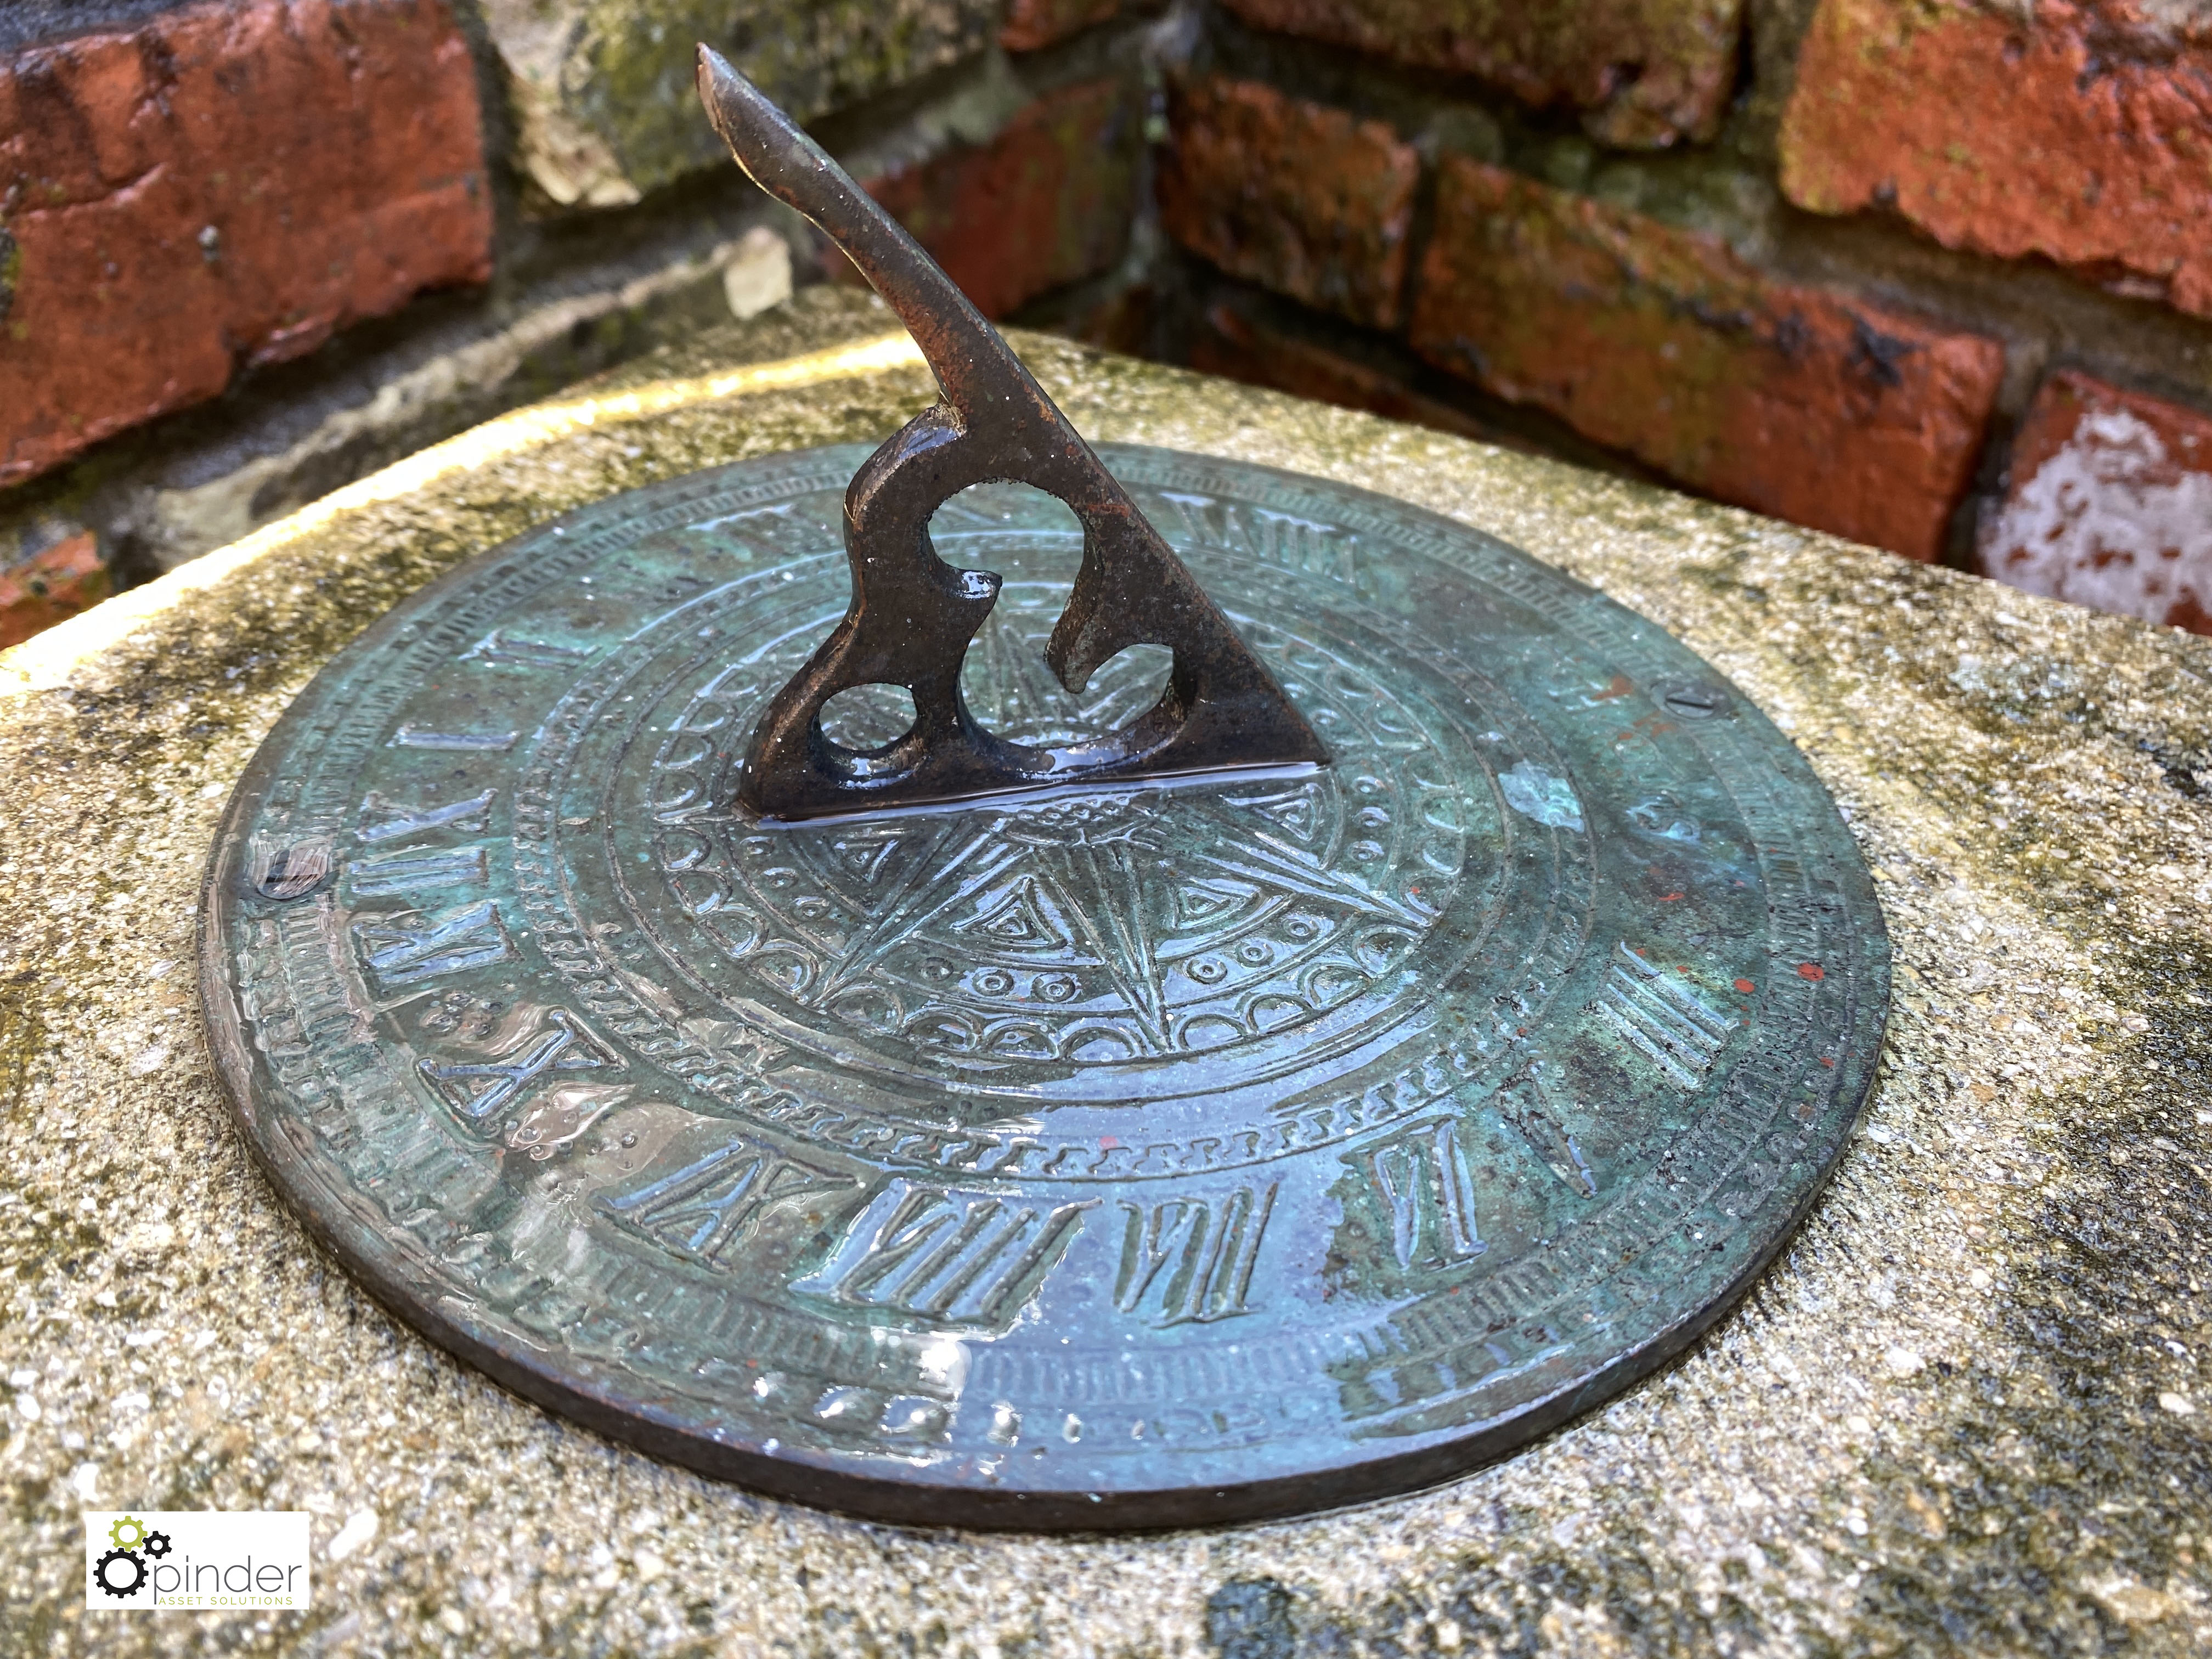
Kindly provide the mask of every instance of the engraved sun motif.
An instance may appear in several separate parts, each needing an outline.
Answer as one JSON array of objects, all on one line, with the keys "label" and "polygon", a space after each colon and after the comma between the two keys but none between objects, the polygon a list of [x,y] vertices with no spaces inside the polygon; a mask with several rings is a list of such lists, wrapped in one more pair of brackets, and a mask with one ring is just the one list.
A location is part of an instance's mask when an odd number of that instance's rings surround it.
[{"label": "engraved sun motif", "polygon": [[[752,983],[822,1029],[947,1055],[1081,1068],[1220,1050],[1308,1024],[1384,982],[1444,911],[1467,860],[1466,830],[1451,802],[1413,783],[1435,741],[1407,709],[1342,658],[1263,631],[1257,641],[1332,746],[1336,764],[1317,775],[1178,788],[1171,811],[1160,788],[1111,792],[860,823],[767,830],[698,823],[661,837],[661,862],[673,895]],[[980,718],[1016,741],[1069,741],[1132,719],[1158,694],[1151,665],[1125,658],[1108,665],[1079,701],[1052,682],[1040,653],[1058,606],[1051,588],[1009,583],[1006,599],[973,648],[964,683]]]}]

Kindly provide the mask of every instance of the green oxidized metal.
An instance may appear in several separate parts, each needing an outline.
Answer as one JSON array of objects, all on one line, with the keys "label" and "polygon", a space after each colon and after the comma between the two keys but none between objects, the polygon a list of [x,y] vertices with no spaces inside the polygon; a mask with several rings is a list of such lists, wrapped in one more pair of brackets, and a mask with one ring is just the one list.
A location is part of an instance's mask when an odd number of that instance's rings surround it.
[{"label": "green oxidized metal", "polygon": [[[1048,1528],[1191,1524],[1334,1504],[1428,1482],[1510,1449],[1661,1364],[1725,1310],[1781,1245],[1838,1160],[1870,1083],[1887,1004],[1887,944],[1866,871],[1833,806],[1797,750],[1711,668],[1653,625],[1494,539],[1399,501],[1249,465],[1111,445],[1100,453],[1328,746],[1331,764],[781,827],[735,811],[733,780],[757,714],[844,612],[850,590],[838,515],[860,447],[735,465],[599,503],[480,557],[393,611],[318,677],[260,751],[235,797],[209,875],[202,979],[217,1054],[247,1133],[282,1191],[336,1253],[412,1323],[529,1398],[654,1452],[770,1491],[894,1519]],[[1073,582],[1081,538],[1064,507],[1018,486],[984,486],[946,505],[931,531],[946,560],[1006,578],[963,684],[990,729],[1030,744],[1082,742],[1150,707],[1160,673],[1132,652],[1070,698],[1038,656]]]}]

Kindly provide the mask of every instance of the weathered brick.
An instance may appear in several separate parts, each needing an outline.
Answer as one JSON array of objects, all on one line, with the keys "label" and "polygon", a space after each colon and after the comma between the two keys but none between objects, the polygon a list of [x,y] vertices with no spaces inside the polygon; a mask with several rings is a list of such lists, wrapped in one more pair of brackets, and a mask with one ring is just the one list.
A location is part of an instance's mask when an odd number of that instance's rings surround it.
[{"label": "weathered brick", "polygon": [[110,574],[98,556],[94,535],[86,531],[72,536],[0,574],[0,649],[15,645],[99,602],[110,593]]},{"label": "weathered brick", "polygon": [[1419,160],[1385,125],[1285,95],[1263,84],[1216,77],[1176,89],[1170,104],[1170,143],[1158,171],[1158,192],[1162,224],[1171,236],[1228,272],[1363,323],[1389,328],[1399,321]]},{"label": "weathered brick", "polygon": [[2041,386],[2014,440],[2006,501],[1986,526],[1980,550],[1985,573],[2014,586],[2106,611],[2212,634],[2212,416],[2142,394],[2126,392],[2073,372],[2061,372]]},{"label": "weathered brick", "polygon": [[1976,335],[1941,331],[1835,291],[1768,279],[1715,240],[1455,156],[1443,166],[1435,234],[1421,269],[1410,336],[1417,351],[1507,398],[1550,409],[1583,432],[1717,497],[1926,561],[1941,553],[1948,520],[1967,485],[2002,370],[2002,348]]},{"label": "weathered brick", "polygon": [[1012,52],[1039,50],[1114,17],[1121,9],[1121,0],[1012,0],[999,38],[1001,45]]},{"label": "weathered brick", "polygon": [[696,44],[714,45],[794,118],[803,122],[919,79],[988,48],[1001,25],[1002,0],[477,0],[489,35],[511,79],[516,117],[514,162],[557,204],[601,207],[624,205],[690,172],[729,166],[727,152],[700,115],[694,85]]},{"label": "weathered brick", "polygon": [[1531,447],[1441,401],[1419,392],[1395,377],[1310,340],[1292,337],[1255,322],[1224,304],[1208,307],[1203,328],[1189,342],[1188,364],[1200,371],[1322,402],[1526,451]]},{"label": "weathered brick", "polygon": [[[1033,298],[1109,268],[1122,258],[1134,211],[1142,140],[1137,89],[1109,78],[1069,86],[1025,106],[988,143],[956,149],[914,167],[864,181],[871,193],[899,219],[988,317],[1004,317]],[[859,279],[834,249],[827,255],[834,275]]]},{"label": "weathered brick", "polygon": [[158,15],[134,31],[90,35],[22,52],[0,70],[0,484],[38,473],[110,433],[222,392],[238,362],[296,356],[352,320],[393,310],[422,289],[489,276],[491,223],[471,58],[443,0],[263,0],[247,5],[200,5]]},{"label": "weathered brick", "polygon": [[2193,22],[2149,0],[2040,0],[2033,9],[1963,3],[1963,0],[1823,0],[1805,45],[1781,135],[1783,188],[1797,205],[1831,215],[1888,207],[1946,246],[2007,258],[2039,253],[2139,296],[2160,296],[2188,313],[2212,314],[2212,18],[2198,7]]},{"label": "weathered brick", "polygon": [[1311,38],[1417,66],[1477,76],[1538,106],[1566,106],[1580,112],[1586,129],[1601,142],[1631,148],[1662,148],[1684,139],[1704,141],[1717,134],[1734,81],[1742,23],[1743,0],[1223,0],[1226,9],[1255,27]]}]

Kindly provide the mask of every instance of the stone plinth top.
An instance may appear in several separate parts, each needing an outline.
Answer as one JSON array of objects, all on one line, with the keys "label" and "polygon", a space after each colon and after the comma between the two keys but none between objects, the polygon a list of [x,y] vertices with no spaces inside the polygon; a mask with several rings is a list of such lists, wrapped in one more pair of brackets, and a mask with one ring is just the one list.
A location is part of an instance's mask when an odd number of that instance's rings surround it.
[{"label": "stone plinth top", "polygon": [[[1795,736],[1846,811],[1877,877],[1898,963],[1889,1053],[1864,1129],[1802,1231],[1744,1306],[1674,1366],[1544,1443],[1445,1487],[1364,1509],[1243,1529],[1095,1540],[902,1531],[755,1498],[613,1446],[513,1398],[397,1324],[318,1252],[246,1155],[205,1054],[191,985],[197,886],[224,797],[276,716],[329,656],[398,599],[459,561],[580,502],[719,462],[890,433],[932,394],[919,355],[870,301],[817,290],[760,319],[455,439],[0,657],[0,1626],[41,1652],[324,1645],[332,1652],[1609,1653],[2197,1650],[2210,1639],[2212,1341],[2202,1237],[2212,1146],[2212,641],[2064,607],[1726,509],[1440,435],[1024,337],[1020,348],[1077,426],[1092,436],[1228,455],[1387,491],[1499,534],[1655,618],[1711,659]],[[318,1540],[312,1613],[149,1616],[82,1610],[81,1509],[306,1509]]]}]

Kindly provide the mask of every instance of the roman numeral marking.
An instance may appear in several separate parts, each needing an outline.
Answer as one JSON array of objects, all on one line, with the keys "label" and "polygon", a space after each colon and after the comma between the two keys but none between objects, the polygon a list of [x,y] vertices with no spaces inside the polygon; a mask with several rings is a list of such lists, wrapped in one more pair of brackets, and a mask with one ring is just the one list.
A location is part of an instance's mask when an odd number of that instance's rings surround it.
[{"label": "roman numeral marking", "polygon": [[410,726],[401,726],[387,746],[463,752],[504,752],[512,748],[520,733],[512,731],[503,733],[463,733],[434,732]]},{"label": "roman numeral marking", "polygon": [[564,646],[551,642],[507,635],[503,629],[495,629],[461,655],[460,660],[503,664],[528,667],[566,667],[582,661],[592,653],[587,649]]},{"label": "roman numeral marking", "polygon": [[1247,1301],[1261,1241],[1279,1186],[1271,1184],[1263,1189],[1245,1186],[1217,1199],[1172,1199],[1146,1206],[1123,1200],[1124,1233],[1121,1261],[1116,1280],[1115,1305],[1124,1313],[1143,1313],[1156,1328],[1232,1318],[1251,1311]]},{"label": "roman numeral marking", "polygon": [[670,1249],[718,1264],[747,1237],[765,1210],[777,1203],[830,1192],[857,1184],[850,1177],[832,1174],[737,1138],[701,1157],[617,1196],[600,1198],[599,1205],[628,1227]]},{"label": "roman numeral marking", "polygon": [[622,1062],[573,1015],[562,1008],[547,1011],[537,1029],[529,1032],[508,1054],[481,1061],[445,1062],[425,1059],[419,1062],[420,1071],[431,1088],[445,1103],[470,1123],[483,1124],[501,1114],[541,1079],[556,1074],[619,1067]]},{"label": "roman numeral marking", "polygon": [[919,1188],[899,1177],[888,1182],[859,1214],[823,1267],[791,1288],[850,1305],[882,1307],[955,1325],[1001,1332],[1031,1299],[1072,1242],[1096,1200],[1065,1204],[1044,1211],[1016,1200]]},{"label": "roman numeral marking", "polygon": [[1513,1127],[1554,1175],[1578,1196],[1595,1198],[1599,1191],[1596,1176],[1583,1154],[1576,1136],[1563,1126],[1579,1116],[1571,1099],[1563,1108],[1559,1098],[1559,1090],[1540,1065],[1533,1067],[1524,1079],[1510,1084],[1497,1095],[1497,1108],[1503,1121]]},{"label": "roman numeral marking", "polygon": [[1401,1269],[1449,1267],[1482,1254],[1486,1247],[1479,1234],[1474,1181],[1457,1138],[1456,1121],[1446,1119],[1387,1143],[1369,1155],[1376,1184],[1392,1221],[1392,1246]]},{"label": "roman numeral marking", "polygon": [[1263,560],[1347,581],[1356,579],[1356,536],[1340,527],[1286,513],[1182,492],[1163,491],[1158,495],[1176,532],[1170,538],[1180,543],[1250,550]]},{"label": "roman numeral marking", "polygon": [[449,828],[476,831],[483,828],[483,821],[495,798],[497,791],[489,789],[476,796],[440,806],[417,807],[391,800],[374,791],[366,796],[360,810],[361,820],[356,832],[362,842],[374,844],[437,829]]},{"label": "roman numeral marking", "polygon": [[1597,1012],[1607,1023],[1680,1088],[1695,1088],[1711,1066],[1734,1023],[1704,1003],[1686,985],[1649,963],[1622,943],[1605,982]]},{"label": "roman numeral marking", "polygon": [[257,835],[250,844],[249,876],[253,889],[264,896],[279,902],[289,902],[312,893],[329,874],[333,864],[333,843],[328,836],[316,836],[288,842],[274,842]]},{"label": "roman numeral marking", "polygon": [[493,902],[484,901],[431,918],[380,919],[356,923],[356,936],[368,966],[385,986],[409,985],[446,974],[490,965],[513,957],[512,945]]},{"label": "roman numeral marking", "polygon": [[482,846],[450,849],[410,849],[353,864],[347,872],[356,897],[386,896],[423,889],[484,884],[487,878],[486,851]]},{"label": "roman numeral marking", "polygon": [[1352,539],[1340,527],[1259,507],[1231,508],[1255,552],[1266,560],[1346,581],[1356,579]]},{"label": "roman numeral marking", "polygon": [[1173,491],[1162,491],[1159,497],[1170,508],[1182,542],[1212,546],[1233,546],[1233,538],[1224,530],[1220,522],[1225,510],[1223,503],[1207,496]]}]

